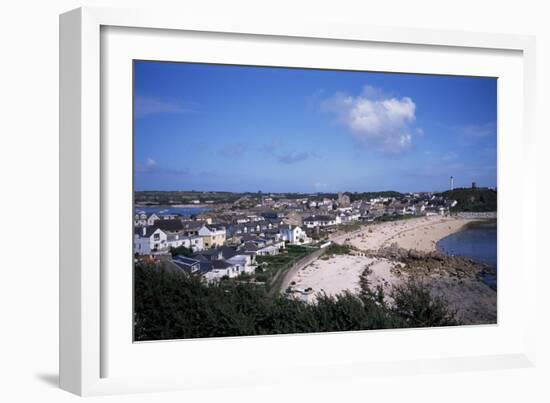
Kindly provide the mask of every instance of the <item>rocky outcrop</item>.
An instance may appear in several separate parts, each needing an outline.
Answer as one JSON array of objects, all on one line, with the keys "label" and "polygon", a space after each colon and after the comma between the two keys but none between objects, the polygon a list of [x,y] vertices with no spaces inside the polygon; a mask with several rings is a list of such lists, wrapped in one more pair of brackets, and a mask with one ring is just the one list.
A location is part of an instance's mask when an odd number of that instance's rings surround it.
[{"label": "rocky outcrop", "polygon": [[[387,259],[395,262],[391,272],[397,276],[402,276],[405,281],[420,281],[430,288],[431,294],[447,301],[449,308],[455,312],[456,318],[460,324],[495,324],[497,319],[496,292],[482,281],[484,276],[495,273],[493,268],[464,257],[445,255],[439,252],[422,252],[400,248],[396,243],[390,246],[382,248],[375,252],[371,252],[369,256]],[[368,272],[366,269],[362,285],[367,285]]]},{"label": "rocky outcrop", "polygon": [[494,274],[495,270],[489,266],[465,257],[455,256],[448,256],[438,252],[421,252],[414,250],[407,250],[399,247],[393,243],[390,247],[382,248],[375,253],[371,253],[372,256],[383,257],[401,263],[400,265],[396,265],[396,270],[399,270],[408,275],[440,276],[445,275],[461,279],[466,278],[481,280],[485,276],[489,274]]}]

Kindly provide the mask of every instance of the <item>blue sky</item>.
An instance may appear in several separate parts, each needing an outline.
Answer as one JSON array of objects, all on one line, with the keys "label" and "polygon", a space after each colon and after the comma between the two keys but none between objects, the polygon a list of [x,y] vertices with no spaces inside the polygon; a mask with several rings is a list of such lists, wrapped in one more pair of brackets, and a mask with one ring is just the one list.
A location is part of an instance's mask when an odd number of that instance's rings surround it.
[{"label": "blue sky", "polygon": [[474,180],[480,186],[496,186],[496,157],[497,79],[486,78],[253,67],[136,61],[134,68],[134,165],[136,190],[188,190],[290,192],[319,192],[395,190],[404,192],[446,190],[451,174],[455,179],[455,186],[470,186]]}]

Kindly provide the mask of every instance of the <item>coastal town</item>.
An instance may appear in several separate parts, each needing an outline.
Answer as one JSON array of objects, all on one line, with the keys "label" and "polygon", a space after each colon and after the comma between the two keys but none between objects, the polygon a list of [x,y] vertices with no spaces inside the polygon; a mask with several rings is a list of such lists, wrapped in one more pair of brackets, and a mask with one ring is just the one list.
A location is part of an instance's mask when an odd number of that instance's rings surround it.
[{"label": "coastal town", "polygon": [[496,324],[497,316],[497,79],[491,78],[276,67],[134,61],[133,225],[131,255],[133,262],[134,339],[138,341],[214,337],[227,337],[467,325]]},{"label": "coastal town", "polygon": [[[313,304],[319,294],[336,295],[346,292],[360,293],[361,281],[367,278],[371,285],[391,292],[391,287],[403,281],[398,260],[390,257],[391,249],[419,253],[438,253],[436,245],[439,240],[459,230],[471,222],[496,218],[495,212],[464,212],[465,207],[450,195],[461,195],[455,191],[450,193],[412,193],[382,192],[378,194],[339,193],[334,195],[262,194],[231,195],[232,200],[211,201],[209,193],[184,195],[189,198],[187,204],[166,204],[154,206],[159,194],[140,194],[135,197],[143,204],[136,206],[134,221],[134,255],[136,263],[159,265],[174,272],[198,277],[208,283],[235,281],[267,287],[271,293],[278,293]],[[497,195],[494,189],[479,189],[473,183],[471,189],[457,190],[469,194]],[[481,287],[482,294],[488,294],[489,304],[493,304],[492,295],[481,283],[471,282],[477,287]],[[470,302],[460,301],[460,310],[480,301],[474,299]],[[338,248],[345,248],[345,253],[333,253]],[[190,214],[173,213],[179,209]],[[473,323],[479,318],[469,318]]]},{"label": "coastal town", "polygon": [[[340,193],[333,199],[326,197],[312,197],[286,198],[269,195],[253,198],[245,196],[230,204],[224,203],[220,205],[193,203],[187,207],[210,206],[206,211],[187,217],[167,212],[149,213],[136,207],[135,219],[134,250],[136,257],[147,256],[154,259],[171,256],[171,251],[184,248],[196,258],[194,264],[192,256],[186,259],[189,268],[179,256],[173,261],[187,271],[201,267],[200,272],[210,281],[226,276],[233,277],[254,271],[255,256],[276,255],[284,251],[286,245],[306,246],[313,248],[334,238],[337,234],[359,228],[362,224],[416,217],[447,216],[458,201],[431,194],[407,194],[400,197],[378,197],[351,201],[350,195]],[[240,208],[243,204],[251,208]],[[212,261],[218,262],[213,266]]]}]

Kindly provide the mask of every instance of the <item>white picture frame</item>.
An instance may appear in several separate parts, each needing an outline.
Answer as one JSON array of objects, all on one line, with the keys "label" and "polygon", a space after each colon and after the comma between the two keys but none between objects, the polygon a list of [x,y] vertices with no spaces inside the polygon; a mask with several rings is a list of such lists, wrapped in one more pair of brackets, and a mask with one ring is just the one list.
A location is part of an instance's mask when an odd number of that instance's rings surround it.
[{"label": "white picture frame", "polygon": [[[535,187],[534,93],[535,89],[534,38],[528,36],[373,27],[306,21],[217,20],[145,10],[123,10],[96,8],[80,8],[60,16],[60,386],[78,395],[91,395],[281,382],[291,382],[295,379],[338,379],[384,373],[390,375],[429,372],[521,367],[532,366],[535,361],[535,284],[520,279],[536,277],[535,242],[529,242],[536,232],[536,212],[523,203],[515,217],[504,215],[511,193],[506,193],[506,182],[526,189]],[[110,121],[110,107],[120,107],[124,117],[130,105],[112,105],[118,99],[127,99],[128,82],[124,80],[105,80],[102,74],[118,78],[133,55],[151,55],[151,44],[160,43],[155,58],[170,58],[170,48],[186,33],[192,33],[195,39],[214,34],[216,42],[239,38],[245,50],[248,38],[261,45],[265,41],[283,48],[293,41],[304,47],[315,43],[335,50],[345,47],[373,46],[381,50],[393,46],[396,52],[422,52],[432,64],[430,73],[451,74],[458,71],[475,75],[484,72],[482,62],[491,63],[486,70],[502,69],[504,85],[519,98],[501,105],[504,111],[517,110],[515,117],[499,116],[499,192],[499,260],[504,252],[522,267],[517,294],[511,296],[512,278],[504,276],[504,286],[499,285],[499,325],[491,327],[467,327],[446,329],[355,332],[343,334],[259,337],[134,344],[127,336],[127,321],[121,320],[129,306],[109,298],[113,289],[123,289],[125,298],[131,284],[121,285],[126,277],[113,277],[106,270],[111,259],[105,231],[113,225],[125,232],[124,222],[114,224],[105,216],[118,199],[123,209],[132,194],[124,194],[124,171],[114,169],[111,159],[112,151],[129,143],[104,136],[117,122]],[[419,346],[417,354],[409,354],[407,348],[368,357],[353,354],[353,348],[368,339],[381,344],[390,342],[400,345],[407,340]],[[469,52],[480,60],[470,66],[446,67],[444,58],[462,58],[458,52]],[[309,359],[306,366],[295,360],[275,361],[280,349],[293,349]],[[441,343],[446,337],[464,341],[459,349],[428,349],[424,345]],[[273,64],[273,60],[262,59],[261,51],[240,59],[257,64]],[[104,48],[118,46],[120,63],[111,65],[101,58],[114,56]],[[344,344],[341,352],[318,359],[313,351],[321,347],[331,351]],[[251,353],[240,359],[230,351],[244,342]],[[257,353],[267,348],[274,351],[272,364],[262,362]],[[210,351],[207,365],[200,365],[201,354],[191,355],[198,347]],[[121,46],[139,32],[143,35],[139,47]],[[474,342],[498,337],[501,341],[485,352],[486,344]],[[410,61],[403,71],[429,71]],[[229,53],[210,60],[236,63]],[[223,376],[230,367],[248,376]],[[447,53],[439,65],[431,52]],[[220,371],[208,370],[216,356]],[[144,371],[132,371],[136,362],[143,362]],[[102,35],[107,32],[115,33],[108,43]],[[169,359],[185,353],[189,360]],[[517,244],[512,253],[507,246],[516,240]],[[372,69],[384,69],[383,60]],[[156,34],[148,45],[147,35]],[[512,305],[514,297],[522,301]]]}]

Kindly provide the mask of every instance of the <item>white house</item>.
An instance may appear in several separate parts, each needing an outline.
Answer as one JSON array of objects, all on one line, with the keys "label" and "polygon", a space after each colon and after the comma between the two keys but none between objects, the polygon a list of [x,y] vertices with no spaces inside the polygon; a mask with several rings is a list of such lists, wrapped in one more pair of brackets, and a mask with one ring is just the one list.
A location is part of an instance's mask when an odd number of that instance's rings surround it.
[{"label": "white house", "polygon": [[306,232],[301,229],[301,227],[294,225],[282,225],[278,227],[280,236],[281,234],[281,239],[288,242],[292,244],[301,244],[310,242],[310,240],[307,236]]},{"label": "white house", "polygon": [[136,227],[140,226],[138,227],[146,226],[147,224],[147,214],[143,211],[139,212],[137,212],[134,217],[134,224]]},{"label": "white house", "polygon": [[244,243],[243,245],[239,246],[239,250],[247,254],[261,256],[276,255],[280,253],[280,250],[285,248],[285,243],[283,240],[273,239],[268,239],[258,238],[255,240],[251,240]]},{"label": "white house", "polygon": [[154,213],[150,214],[147,214],[143,211],[139,211],[141,212],[136,213],[134,219],[134,224],[136,227],[151,226],[155,223],[154,222],[160,219],[160,217]]},{"label": "white house", "polygon": [[177,256],[173,258],[172,262],[181,269],[190,274],[199,274],[205,278],[209,282],[217,281],[224,277],[233,278],[244,272],[244,269],[238,264],[234,264],[224,260],[215,260],[211,261],[203,259],[192,258],[180,256]]},{"label": "white house", "polygon": [[238,268],[223,260],[215,261],[201,260],[194,258],[179,256],[173,258],[172,262],[182,270],[189,274],[199,274],[209,282],[217,281],[225,277],[236,277]]},{"label": "white house", "polygon": [[154,225],[154,223],[158,220],[160,220],[160,217],[154,213],[151,213],[147,218],[147,225],[150,226]]},{"label": "white house", "polygon": [[226,259],[226,262],[230,263],[233,267],[237,269],[236,272],[239,274],[245,273],[248,274],[254,273],[255,267],[253,263],[253,259],[254,259],[253,255],[247,254],[238,254],[230,258]]},{"label": "white house", "polygon": [[168,249],[167,238],[167,234],[158,228],[152,227],[144,227],[142,228],[137,228],[134,237],[134,252],[143,255],[164,251]]},{"label": "white house", "polygon": [[308,228],[324,227],[336,225],[341,223],[341,219],[337,216],[327,215],[313,215],[305,218],[304,217],[303,224]]},{"label": "white house", "polygon": [[195,255],[195,258],[201,262],[201,272],[208,281],[212,281],[226,276],[230,278],[236,277],[244,273],[253,273],[255,269],[255,257],[251,254],[245,252],[231,247],[224,246],[213,249],[207,249]]},{"label": "white house", "polygon": [[199,236],[187,236],[182,232],[180,233],[176,233],[172,234],[172,233],[167,234],[167,247],[169,248],[171,247],[176,248],[182,246],[190,249],[194,252],[200,251],[204,249],[203,238]]},{"label": "white house", "polygon": [[202,276],[209,282],[216,281],[225,277],[233,278],[237,276],[237,268],[229,263],[222,260],[223,261],[206,262],[202,262],[202,266],[207,266],[207,268],[201,268]]},{"label": "white house", "polygon": [[360,217],[360,213],[358,212],[349,211],[345,211],[337,215],[340,219],[341,223],[348,223],[356,221],[358,221]]}]

